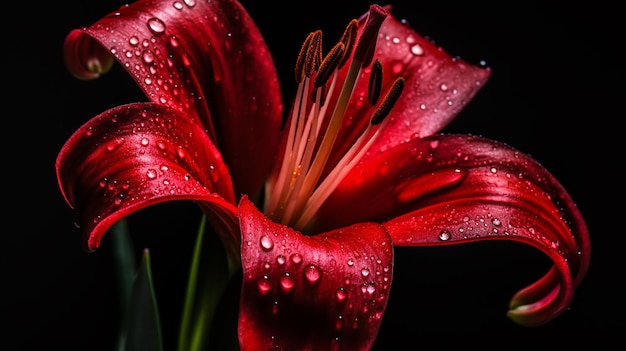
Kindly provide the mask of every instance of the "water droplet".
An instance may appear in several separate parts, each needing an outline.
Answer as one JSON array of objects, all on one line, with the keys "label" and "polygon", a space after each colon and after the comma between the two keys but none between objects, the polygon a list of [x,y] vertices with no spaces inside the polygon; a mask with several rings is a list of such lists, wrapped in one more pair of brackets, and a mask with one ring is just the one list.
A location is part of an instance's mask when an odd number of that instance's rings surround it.
[{"label": "water droplet", "polygon": [[146,146],[149,145],[149,139],[147,138],[142,138],[141,140],[141,144],[142,146]]},{"label": "water droplet", "polygon": [[285,272],[280,276],[279,280],[283,291],[286,293],[292,290],[295,285],[295,281],[294,279],[289,272]]},{"label": "water droplet", "polygon": [[290,256],[290,258],[291,262],[297,265],[298,265],[302,262],[302,258],[300,254],[295,253]]},{"label": "water droplet", "polygon": [[500,220],[501,219],[496,218],[492,218],[491,223],[492,221],[492,224],[496,226],[500,226],[502,224]]},{"label": "water droplet", "polygon": [[450,239],[451,238],[451,234],[450,231],[446,230],[442,230],[439,234],[439,239],[442,241],[446,241]]},{"label": "water droplet", "polygon": [[284,265],[286,261],[286,259],[284,255],[278,255],[276,258],[277,263],[280,265]]},{"label": "water droplet", "polygon": [[129,39],[129,43],[131,46],[135,46],[139,44],[139,38],[136,36],[131,36]]},{"label": "water droplet", "polygon": [[273,249],[274,245],[273,240],[267,235],[263,235],[260,239],[260,244],[263,250],[265,251],[269,251]]},{"label": "water droplet", "polygon": [[365,268],[362,268],[361,273],[363,277],[365,277],[369,276],[370,272],[368,268],[367,267],[363,267]]},{"label": "water droplet", "polygon": [[321,272],[320,268],[313,264],[310,264],[306,266],[304,270],[304,274],[306,279],[310,284],[314,284],[319,281],[322,275],[322,270]]},{"label": "water droplet", "polygon": [[347,296],[347,293],[343,287],[341,287],[337,289],[336,293],[336,297],[338,302],[342,302],[346,300]]},{"label": "water droplet", "polygon": [[180,44],[177,37],[175,35],[171,35],[169,38],[169,42],[171,46],[175,48],[179,46]]},{"label": "water droplet", "polygon": [[370,282],[366,284],[365,285],[365,291],[369,294],[371,295],[372,294],[376,291],[376,287],[374,282]]},{"label": "water droplet", "polygon": [[354,264],[354,260],[351,258],[350,257],[347,261],[347,265],[349,266],[353,266]]},{"label": "water droplet", "polygon": [[144,63],[149,64],[153,62],[155,57],[153,53],[149,50],[147,50],[143,52],[142,58]]},{"label": "water droplet", "polygon": [[184,0],[185,4],[189,7],[190,7],[190,8],[195,6],[196,5],[196,1],[194,0]]},{"label": "water droplet", "polygon": [[148,169],[146,173],[147,177],[150,179],[155,179],[157,176],[157,171],[154,169]]},{"label": "water droplet", "polygon": [[178,10],[181,10],[183,8],[183,4],[181,2],[177,1],[176,1],[173,3],[173,7]]},{"label": "water droplet", "polygon": [[424,55],[424,50],[421,45],[417,44],[412,45],[410,49],[410,52],[414,55],[416,56],[420,56]]},{"label": "water droplet", "polygon": [[166,27],[164,22],[159,19],[160,18],[152,17],[154,18],[150,18],[147,22],[147,24],[150,30],[155,33],[159,34],[164,32]]},{"label": "water droplet", "polygon": [[267,275],[262,275],[257,281],[257,285],[259,292],[263,295],[267,293],[272,289],[272,285]]}]

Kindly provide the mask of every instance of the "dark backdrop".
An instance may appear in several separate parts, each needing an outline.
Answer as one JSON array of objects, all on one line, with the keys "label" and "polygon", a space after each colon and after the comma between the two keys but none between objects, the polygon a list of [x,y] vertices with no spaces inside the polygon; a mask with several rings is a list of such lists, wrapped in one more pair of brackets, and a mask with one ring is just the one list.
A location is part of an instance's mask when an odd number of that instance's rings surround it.
[{"label": "dark backdrop", "polygon": [[[393,14],[407,19],[416,30],[434,40],[452,54],[474,63],[484,60],[494,71],[489,83],[445,131],[477,134],[505,142],[537,158],[564,184],[578,204],[590,227],[592,243],[591,270],[576,295],[570,309],[545,327],[520,328],[504,316],[509,298],[519,289],[540,276],[546,265],[545,258],[527,247],[503,243],[484,243],[453,247],[398,249],[391,297],[376,348],[428,349],[461,346],[476,348],[520,349],[527,345],[576,346],[586,342],[605,344],[616,340],[624,330],[622,247],[622,221],[614,209],[622,210],[623,149],[613,133],[623,118],[623,67],[617,62],[616,47],[622,45],[616,10],[597,1],[559,6],[531,2],[474,2],[395,1]],[[97,253],[82,252],[72,213],[63,200],[56,184],[54,160],[63,143],[81,123],[110,107],[144,98],[119,66],[108,75],[94,82],[80,82],[69,75],[62,62],[62,43],[70,29],[89,25],[124,2],[68,0],[37,5],[20,5],[7,20],[11,27],[4,38],[3,61],[9,80],[5,81],[4,144],[8,162],[4,163],[5,202],[3,256],[2,343],[9,343],[7,350],[61,349],[66,350],[110,350],[114,344],[117,312],[110,245],[106,237]],[[161,205],[133,216],[130,222],[135,246],[150,248],[167,349],[172,351],[178,324],[188,262],[199,212],[193,204]],[[281,3],[264,1],[243,1],[263,33],[275,57],[287,102],[293,95],[292,67],[302,40],[312,30],[323,29],[330,39],[338,36],[347,21],[367,11],[368,1],[334,1]]]}]

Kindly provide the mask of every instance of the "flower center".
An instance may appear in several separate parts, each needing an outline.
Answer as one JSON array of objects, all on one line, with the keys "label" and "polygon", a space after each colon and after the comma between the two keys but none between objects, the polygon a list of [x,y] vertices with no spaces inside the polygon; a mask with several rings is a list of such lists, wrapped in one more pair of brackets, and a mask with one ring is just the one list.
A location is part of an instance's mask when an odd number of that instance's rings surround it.
[{"label": "flower center", "polygon": [[[391,86],[383,99],[379,103],[382,86],[382,63],[378,60],[372,62],[379,29],[387,15],[386,11],[378,5],[372,5],[363,29],[357,39],[358,20],[351,20],[338,43],[324,56],[322,52],[322,31],[311,32],[303,44],[297,60],[295,74],[298,87],[291,114],[288,120],[285,150],[279,172],[266,183],[266,199],[264,212],[274,221],[286,224],[298,230],[304,230],[311,224],[316,212],[346,175],[359,161],[377,137],[380,126],[397,100],[404,86],[404,78],[398,78]],[[323,178],[322,175],[327,166],[332,149],[340,129],[353,92],[362,70],[372,65],[369,78],[368,101],[371,106],[368,125],[343,156]],[[349,60],[349,66],[343,82],[339,82],[339,71]]]}]

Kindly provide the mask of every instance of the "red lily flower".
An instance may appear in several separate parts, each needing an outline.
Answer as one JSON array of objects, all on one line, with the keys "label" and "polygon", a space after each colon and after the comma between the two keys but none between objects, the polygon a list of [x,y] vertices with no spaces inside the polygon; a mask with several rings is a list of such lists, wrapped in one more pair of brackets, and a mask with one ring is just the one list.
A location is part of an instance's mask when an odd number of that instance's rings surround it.
[{"label": "red lily flower", "polygon": [[244,8],[237,1],[180,2],[148,0],[128,4],[88,27],[70,32],[65,43],[66,62],[74,75],[88,80],[106,72],[117,59],[144,91],[149,101],[115,107],[91,119],[74,133],[60,151],[56,166],[60,188],[68,204],[75,210],[87,251],[97,250],[103,235],[116,221],[150,205],[175,200],[195,200],[220,235],[232,262],[243,269],[239,322],[239,339],[242,349],[370,349],[378,333],[391,288],[394,246],[446,245],[485,240],[514,240],[534,246],[551,258],[555,266],[542,278],[513,297],[508,315],[522,325],[541,325],[565,311],[588,268],[590,249],[587,227],[573,200],[555,178],[535,160],[502,143],[475,136],[438,134],[463,108],[487,81],[491,70],[454,58],[392,16],[389,7],[372,6],[362,18],[349,22],[344,35],[328,53],[322,53],[322,32],[310,33],[296,64],[297,93],[284,127],[280,89],[273,60],[258,29]]}]

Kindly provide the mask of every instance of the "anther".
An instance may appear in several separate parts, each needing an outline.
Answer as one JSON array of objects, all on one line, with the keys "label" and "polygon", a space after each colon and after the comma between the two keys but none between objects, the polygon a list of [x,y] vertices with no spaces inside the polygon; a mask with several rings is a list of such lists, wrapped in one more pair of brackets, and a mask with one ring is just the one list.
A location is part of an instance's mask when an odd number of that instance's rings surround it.
[{"label": "anther", "polygon": [[324,85],[338,66],[344,52],[345,47],[343,43],[340,42],[335,45],[322,61],[318,70],[317,75],[314,81],[314,87],[318,88]]},{"label": "anther", "polygon": [[383,73],[383,69],[381,61],[377,59],[374,63],[371,70],[368,89],[368,99],[371,105],[375,105],[378,101],[381,92],[382,86]]},{"label": "anther", "polygon": [[313,38],[316,32],[311,32],[307,37],[303,43],[296,61],[295,68],[295,79],[297,83],[301,83],[304,77],[304,67],[305,59]]},{"label": "anther", "polygon": [[376,111],[374,113],[371,119],[371,124],[376,125],[382,122],[388,115],[400,96],[405,85],[405,81],[403,77],[398,77],[394,82]]},{"label": "anther", "polygon": [[314,34],[309,44],[309,46],[306,52],[304,62],[304,75],[307,77],[311,77],[318,68],[321,60],[320,59],[322,47],[322,32],[318,30]]},{"label": "anther", "polygon": [[344,51],[342,55],[341,60],[338,65],[338,69],[339,68],[343,67],[348,60],[354,48],[357,36],[358,30],[358,21],[355,19],[349,22],[349,23],[341,37],[340,42],[344,44]]}]

